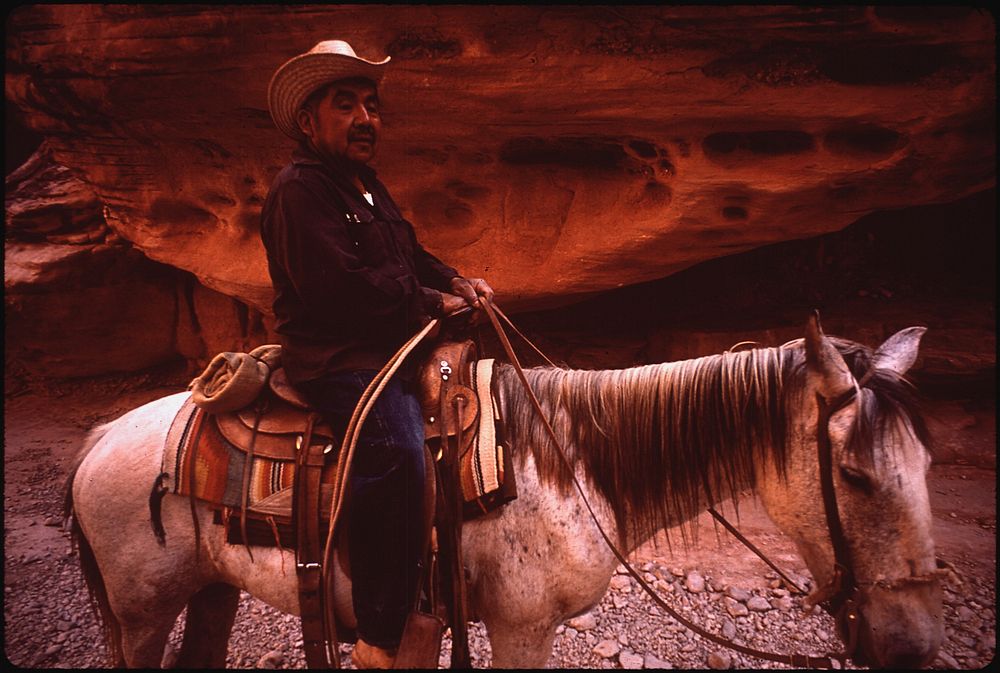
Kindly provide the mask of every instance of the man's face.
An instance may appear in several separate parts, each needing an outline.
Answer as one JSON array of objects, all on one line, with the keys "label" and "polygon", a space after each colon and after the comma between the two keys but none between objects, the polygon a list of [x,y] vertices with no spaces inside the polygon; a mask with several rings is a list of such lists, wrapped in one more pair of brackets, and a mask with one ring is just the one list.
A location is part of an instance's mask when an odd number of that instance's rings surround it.
[{"label": "man's face", "polygon": [[299,124],[305,134],[320,153],[335,159],[344,159],[367,164],[374,156],[377,139],[381,129],[378,98],[375,86],[367,80],[350,79],[334,82],[316,103],[299,112]]}]

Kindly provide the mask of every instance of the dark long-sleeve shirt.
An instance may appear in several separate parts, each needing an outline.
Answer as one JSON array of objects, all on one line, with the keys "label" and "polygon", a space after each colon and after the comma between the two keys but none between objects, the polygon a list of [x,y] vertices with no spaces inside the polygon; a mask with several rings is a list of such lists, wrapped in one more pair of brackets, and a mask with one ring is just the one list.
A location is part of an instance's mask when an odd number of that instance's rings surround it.
[{"label": "dark long-sleeve shirt", "polygon": [[360,177],[375,204],[370,206],[344,172],[325,161],[303,144],[294,151],[291,163],[276,176],[263,208],[261,230],[275,295],[273,306],[288,379],[295,383],[321,378],[327,374],[355,369],[380,369],[398,348],[431,317],[441,316],[442,295],[458,272],[424,250],[415,237],[412,225],[403,217],[389,193],[370,168],[363,166]]}]

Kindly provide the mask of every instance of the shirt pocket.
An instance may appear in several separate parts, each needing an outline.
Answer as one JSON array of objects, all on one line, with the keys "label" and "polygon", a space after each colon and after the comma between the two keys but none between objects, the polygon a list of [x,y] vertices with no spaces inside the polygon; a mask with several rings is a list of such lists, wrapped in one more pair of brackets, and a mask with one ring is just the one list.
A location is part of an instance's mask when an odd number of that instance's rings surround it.
[{"label": "shirt pocket", "polygon": [[354,244],[355,252],[364,265],[373,268],[381,268],[387,261],[389,256],[388,243],[380,225],[369,216],[365,218],[353,213],[348,213],[346,225],[348,233]]},{"label": "shirt pocket", "polygon": [[387,228],[393,237],[395,245],[399,252],[401,258],[408,270],[412,270],[415,252],[411,230],[409,224],[404,220],[395,220],[387,223]]}]

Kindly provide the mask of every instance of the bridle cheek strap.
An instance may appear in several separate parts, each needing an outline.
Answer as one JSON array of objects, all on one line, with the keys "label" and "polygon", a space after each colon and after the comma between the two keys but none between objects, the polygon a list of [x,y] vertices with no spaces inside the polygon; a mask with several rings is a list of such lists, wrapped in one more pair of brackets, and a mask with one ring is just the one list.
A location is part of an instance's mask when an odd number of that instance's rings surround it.
[{"label": "bridle cheek strap", "polygon": [[847,406],[874,374],[873,368],[858,383],[858,387],[852,387],[829,402],[817,393],[818,414],[817,427],[817,445],[821,487],[826,518],[834,554],[834,574],[829,584],[821,589],[811,602],[819,604],[836,619],[842,620],[845,630],[845,650],[843,654],[831,656],[845,660],[853,655],[858,645],[859,618],[861,606],[867,601],[870,589],[877,588],[892,591],[913,584],[927,583],[945,579],[960,585],[962,583],[953,566],[940,558],[936,559],[937,569],[924,574],[890,581],[859,582],[853,571],[853,564],[839,513],[833,481],[832,446],[829,434],[829,423],[833,414]]},{"label": "bridle cheek strap", "polygon": [[818,417],[817,422],[817,446],[821,491],[827,525],[834,554],[834,575],[829,585],[821,590],[821,596],[817,602],[834,617],[840,617],[844,620],[846,629],[845,652],[837,657],[845,660],[851,657],[857,646],[857,634],[860,620],[858,611],[863,600],[853,570],[853,564],[839,512],[833,480],[833,455],[829,429],[829,423],[833,415],[855,399],[858,389],[853,386],[829,402],[817,392]]}]

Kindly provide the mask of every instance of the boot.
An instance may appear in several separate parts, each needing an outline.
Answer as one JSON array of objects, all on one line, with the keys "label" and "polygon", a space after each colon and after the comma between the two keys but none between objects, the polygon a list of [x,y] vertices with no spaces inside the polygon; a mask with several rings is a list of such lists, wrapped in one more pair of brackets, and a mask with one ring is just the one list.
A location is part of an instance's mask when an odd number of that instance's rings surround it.
[{"label": "boot", "polygon": [[367,643],[359,638],[356,643],[352,655],[352,663],[359,669],[387,669],[392,668],[396,653],[393,651],[386,650]]}]

